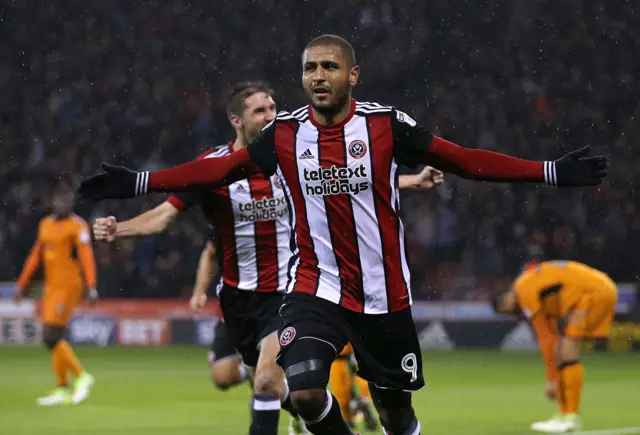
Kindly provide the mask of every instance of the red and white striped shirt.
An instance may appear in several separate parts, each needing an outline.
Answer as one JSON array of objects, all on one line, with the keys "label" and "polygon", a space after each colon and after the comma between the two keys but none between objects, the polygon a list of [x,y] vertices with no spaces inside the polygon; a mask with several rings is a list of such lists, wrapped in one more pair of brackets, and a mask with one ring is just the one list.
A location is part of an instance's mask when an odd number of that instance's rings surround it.
[{"label": "red and white striped shirt", "polygon": [[403,225],[398,215],[399,205],[398,167],[402,164],[414,167],[419,161],[411,156],[424,155],[433,137],[402,112],[374,103],[353,103],[350,115],[341,124],[325,127],[315,123],[308,105],[291,113],[280,112],[275,121],[264,129],[260,137],[249,145],[248,151],[252,161],[259,166],[265,175],[277,174],[282,179],[291,209],[295,241],[288,291],[312,294],[357,312],[376,314],[403,310],[411,305],[410,274],[405,253]]},{"label": "red and white striped shirt", "polygon": [[[276,174],[266,178],[259,174],[251,177],[220,188],[170,196],[168,200],[172,205],[182,211],[194,205],[200,205],[205,216],[214,229],[218,255],[222,268],[222,278],[218,286],[218,292],[223,283],[241,290],[264,292],[286,291],[288,265],[292,254],[290,246],[291,236],[290,218],[282,185]],[[201,155],[197,159],[208,159],[224,157],[232,153],[231,144],[220,146]]]},{"label": "red and white striped shirt", "polygon": [[[464,148],[429,133],[403,112],[374,103],[357,103],[352,100],[349,115],[339,125],[321,126],[313,119],[310,107],[306,106],[291,113],[281,112],[246,148],[220,159],[195,161],[171,169],[136,173],[134,195],[141,195],[151,191],[192,190],[200,186],[220,186],[260,172],[270,177],[278,173],[292,213],[294,254],[288,291],[310,293],[354,311],[375,314],[403,310],[411,305],[410,279],[404,249],[404,231],[398,215],[399,210],[397,169],[399,165],[414,167],[419,164],[430,164],[442,170],[469,179],[489,181],[557,184],[556,163],[525,160],[486,150]],[[568,185],[598,182],[592,177],[604,175],[602,170],[583,166],[577,170],[591,173],[591,180]]]}]

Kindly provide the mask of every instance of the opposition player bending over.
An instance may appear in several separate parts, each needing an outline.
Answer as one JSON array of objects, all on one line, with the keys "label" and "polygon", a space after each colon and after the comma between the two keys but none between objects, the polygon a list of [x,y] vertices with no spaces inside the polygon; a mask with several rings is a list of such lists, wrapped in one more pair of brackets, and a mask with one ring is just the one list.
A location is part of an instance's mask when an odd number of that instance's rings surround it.
[{"label": "opposition player bending over", "polygon": [[[227,328],[235,348],[241,353],[245,364],[255,368],[252,433],[276,433],[280,404],[297,417],[290,405],[288,387],[282,380],[282,370],[276,365],[275,358],[280,348],[276,333],[279,325],[278,310],[282,306],[287,277],[287,268],[291,254],[290,246],[291,230],[284,189],[277,175],[266,177],[254,173],[247,179],[234,180],[228,187],[211,187],[171,197],[161,205],[128,221],[117,224],[114,217],[98,219],[94,226],[97,238],[124,237],[147,235],[162,231],[184,210],[198,204],[217,233],[215,239],[219,245],[218,254],[221,258],[223,277],[218,293]],[[230,121],[236,131],[236,140],[200,155],[199,161],[225,160],[232,152],[245,148],[275,116],[275,103],[272,98],[273,92],[265,84],[252,82],[238,84],[231,90],[227,110]],[[399,182],[403,188],[428,188],[442,183],[442,173],[427,166],[420,174],[400,176]],[[303,425],[293,418],[291,433],[304,433]]]},{"label": "opposition player bending over", "polygon": [[[549,261],[540,263],[530,263],[514,282],[510,290],[496,298],[494,305],[496,311],[507,313],[524,313],[530,320],[536,335],[545,364],[547,378],[546,395],[557,402],[559,413],[549,420],[531,424],[531,429],[545,433],[563,433],[579,429],[580,423],[579,416],[581,392],[584,380],[584,369],[579,359],[580,355],[581,340],[585,338],[608,338],[617,300],[617,289],[615,284],[606,274],[580,263],[569,261]],[[559,331],[558,324],[561,320],[564,326]]]},{"label": "opposition player bending over", "polygon": [[370,390],[384,430],[395,435],[420,433],[420,426],[411,404],[411,393],[424,385],[420,347],[411,312],[410,274],[405,255],[403,226],[398,214],[397,167],[427,164],[466,178],[487,181],[544,183],[558,187],[600,185],[608,170],[605,157],[587,157],[588,148],[572,152],[558,161],[542,162],[523,160],[484,150],[464,148],[432,135],[406,114],[394,108],[374,103],[357,102],[350,97],[360,74],[351,45],[339,36],[325,35],[311,41],[302,52],[302,84],[310,104],[292,112],[281,112],[248,147],[220,159],[206,159],[155,172],[138,172],[102,164],[106,172],[82,181],[79,191],[85,199],[128,198],[154,191],[194,190],[206,186],[220,187],[259,173],[271,178],[276,172],[283,185],[294,228],[293,247],[288,293],[281,311],[279,363],[285,371],[294,405],[313,434],[351,434],[334,397],[326,391],[331,364],[340,350],[350,341],[357,356],[358,374],[370,382]]},{"label": "opposition player bending over", "polygon": [[[60,187],[53,197],[53,213],[40,221],[36,241],[17,281],[16,303],[20,302],[29,282],[42,262],[44,269],[44,291],[42,301],[42,331],[43,343],[52,353],[52,365],[57,381],[57,387],[48,395],[37,399],[37,405],[46,406],[68,404],[78,404],[86,399],[95,380],[83,367],[65,337],[74,309],[80,302],[86,290],[89,301],[95,301],[98,296],[96,289],[96,268],[89,230],[85,221],[73,213],[73,193]],[[73,392],[69,391],[68,372],[76,378]]]}]

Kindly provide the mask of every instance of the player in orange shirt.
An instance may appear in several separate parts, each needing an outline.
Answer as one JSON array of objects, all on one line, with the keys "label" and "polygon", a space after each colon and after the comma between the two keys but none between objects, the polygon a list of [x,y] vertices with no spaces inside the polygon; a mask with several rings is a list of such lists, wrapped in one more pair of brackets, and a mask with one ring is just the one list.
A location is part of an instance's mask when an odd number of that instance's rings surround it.
[{"label": "player in orange shirt", "polygon": [[330,373],[329,386],[338,401],[343,417],[350,427],[355,427],[358,414],[362,415],[366,429],[374,432],[377,428],[377,423],[372,408],[372,401],[370,392],[368,382],[364,380],[355,374],[355,360],[352,345],[348,343],[333,362]]},{"label": "player in orange shirt", "polygon": [[[557,401],[559,413],[550,420],[534,423],[530,428],[543,433],[562,433],[577,430],[580,425],[579,415],[581,391],[584,379],[584,369],[579,359],[580,355],[581,340],[585,338],[605,338],[609,335],[617,300],[617,289],[615,284],[606,274],[578,262],[566,261],[548,261],[529,264],[513,284],[511,290],[499,296],[494,303],[496,311],[514,313],[522,312],[529,318],[537,338],[545,364],[547,377],[546,393],[549,398]],[[558,323],[565,325],[559,328]]]},{"label": "player in orange shirt", "polygon": [[[37,404],[43,406],[60,405],[70,403],[77,404],[86,399],[95,380],[90,374],[86,372],[69,344],[64,337],[74,309],[82,299],[85,288],[88,288],[88,296],[91,302],[97,300],[96,281],[96,268],[89,230],[86,221],[72,213],[73,197],[69,190],[58,190],[53,196],[53,214],[42,219],[39,225],[37,239],[17,281],[16,303],[20,302],[28,283],[42,262],[44,266],[44,290],[42,305],[43,342],[51,351],[53,369],[57,378],[57,387],[48,395],[37,399]],[[69,371],[75,378],[74,391],[70,392],[68,386],[68,375]]]}]

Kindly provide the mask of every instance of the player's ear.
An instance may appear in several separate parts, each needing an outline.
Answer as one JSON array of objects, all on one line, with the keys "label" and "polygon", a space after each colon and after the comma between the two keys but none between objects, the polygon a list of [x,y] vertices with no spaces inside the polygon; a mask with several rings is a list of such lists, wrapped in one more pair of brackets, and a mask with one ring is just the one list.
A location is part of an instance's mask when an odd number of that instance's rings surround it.
[{"label": "player's ear", "polygon": [[349,73],[349,82],[352,87],[356,85],[358,82],[359,77],[360,73],[360,69],[358,65],[354,65],[351,69]]},{"label": "player's ear", "polygon": [[230,119],[230,122],[235,129],[240,129],[244,126],[243,125],[241,118],[238,115],[232,114],[229,119]]}]

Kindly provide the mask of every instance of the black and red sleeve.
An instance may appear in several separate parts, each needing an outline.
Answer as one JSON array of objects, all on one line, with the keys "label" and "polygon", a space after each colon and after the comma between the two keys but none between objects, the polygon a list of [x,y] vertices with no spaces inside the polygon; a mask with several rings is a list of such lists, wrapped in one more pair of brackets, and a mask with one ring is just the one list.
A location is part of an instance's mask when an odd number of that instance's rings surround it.
[{"label": "black and red sleeve", "polygon": [[213,188],[228,185],[261,172],[267,175],[273,174],[277,167],[277,159],[275,153],[275,121],[264,129],[260,135],[245,148],[220,158],[204,159],[198,160],[172,168],[148,173],[147,192],[185,191],[194,190],[195,186]]},{"label": "black and red sleeve", "polygon": [[548,162],[540,162],[520,159],[503,154],[480,149],[473,149],[462,147],[432,134],[403,112],[394,110],[391,120],[391,124],[394,140],[394,157],[398,163],[412,168],[420,164],[430,165],[445,172],[452,173],[467,179],[498,182],[548,182],[545,170]]},{"label": "black and red sleeve", "polygon": [[258,137],[247,146],[247,150],[252,161],[259,167],[261,172],[267,177],[273,175],[276,171],[278,163],[275,148],[276,121],[273,121],[263,129]]}]

